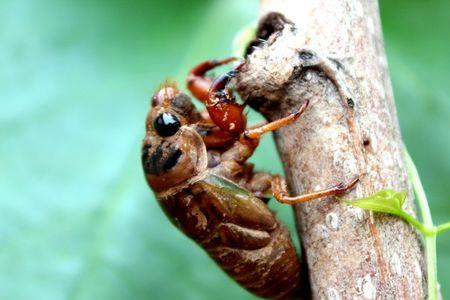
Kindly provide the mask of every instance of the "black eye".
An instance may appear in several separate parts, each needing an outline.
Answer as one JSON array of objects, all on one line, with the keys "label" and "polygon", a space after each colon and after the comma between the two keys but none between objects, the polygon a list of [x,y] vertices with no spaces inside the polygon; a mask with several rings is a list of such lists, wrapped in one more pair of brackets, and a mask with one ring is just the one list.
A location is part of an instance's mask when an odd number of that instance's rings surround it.
[{"label": "black eye", "polygon": [[158,115],[156,119],[154,120],[153,125],[154,128],[160,136],[166,137],[174,135],[178,130],[180,128],[181,124],[177,117],[172,114],[168,113],[163,113],[159,115]]}]

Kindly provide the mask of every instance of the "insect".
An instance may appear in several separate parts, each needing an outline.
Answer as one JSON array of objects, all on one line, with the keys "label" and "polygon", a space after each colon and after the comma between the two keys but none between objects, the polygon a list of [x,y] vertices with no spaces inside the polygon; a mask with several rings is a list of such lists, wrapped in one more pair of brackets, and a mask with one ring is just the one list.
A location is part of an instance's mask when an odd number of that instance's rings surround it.
[{"label": "insect", "polygon": [[189,237],[194,240],[217,262],[219,266],[241,285],[260,297],[278,299],[290,298],[298,291],[300,284],[300,263],[288,232],[285,227],[268,207],[266,195],[273,194],[278,201],[293,204],[342,193],[353,187],[358,179],[323,190],[290,198],[285,190],[284,179],[280,176],[254,171],[254,166],[246,161],[254,152],[262,135],[296,121],[309,106],[306,101],[290,115],[270,123],[255,127],[247,128],[243,104],[238,103],[227,86],[244,64],[240,63],[230,71],[212,81],[205,75],[209,70],[235,60],[231,58],[219,61],[212,60],[201,63],[191,70],[188,77],[188,88],[194,96],[206,104],[207,113],[200,113],[194,106],[189,96],[179,91],[174,84],[166,84],[155,93],[146,120],[146,132],[142,148],[142,162],[146,180],[154,192],[160,205],[172,222]]}]

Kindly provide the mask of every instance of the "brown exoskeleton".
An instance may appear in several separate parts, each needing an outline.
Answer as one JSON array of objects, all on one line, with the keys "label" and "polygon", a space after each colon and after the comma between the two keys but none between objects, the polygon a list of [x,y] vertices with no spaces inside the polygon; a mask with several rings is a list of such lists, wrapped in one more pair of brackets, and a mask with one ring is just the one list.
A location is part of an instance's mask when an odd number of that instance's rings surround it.
[{"label": "brown exoskeleton", "polygon": [[153,190],[162,208],[175,225],[204,248],[211,257],[233,278],[244,287],[261,297],[278,299],[291,297],[300,286],[300,264],[288,231],[269,209],[264,196],[272,193],[278,201],[293,204],[342,193],[354,186],[358,178],[346,184],[339,184],[328,189],[290,198],[285,191],[284,181],[282,177],[254,171],[252,164],[246,162],[257,146],[261,135],[291,123],[298,119],[308,106],[307,101],[296,111],[282,119],[254,128],[246,129],[246,121],[242,104],[237,103],[226,86],[243,65],[240,64],[231,71],[211,83],[204,74],[216,66],[230,62],[232,58],[221,61],[207,61],[194,68],[189,75],[188,87],[194,95],[206,104],[208,114],[198,113],[190,98],[172,85],[163,86],[152,98],[152,104],[146,120],[146,135],[143,142],[142,161],[147,182]]}]

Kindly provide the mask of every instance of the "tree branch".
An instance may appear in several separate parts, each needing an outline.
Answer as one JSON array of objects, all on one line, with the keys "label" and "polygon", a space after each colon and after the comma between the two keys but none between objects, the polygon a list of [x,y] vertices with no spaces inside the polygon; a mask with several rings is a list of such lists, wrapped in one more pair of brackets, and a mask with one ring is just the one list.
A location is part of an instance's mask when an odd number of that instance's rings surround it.
[{"label": "tree branch", "polygon": [[[261,20],[258,31],[259,40],[253,42],[244,68],[237,79],[237,90],[245,98],[269,120],[275,120],[296,110],[307,99],[312,104],[299,121],[278,131],[275,136],[291,192],[295,195],[327,187],[352,178],[355,174],[359,174],[361,181],[346,198],[358,198],[370,195],[382,189],[408,190],[407,211],[415,215],[413,195],[409,187],[403,156],[402,143],[385,56],[377,1],[339,0],[261,0]],[[423,299],[426,295],[424,261],[420,240],[414,229],[399,218],[366,212],[329,198],[295,206],[298,228],[306,254],[313,298],[319,299]],[[336,81],[325,68],[308,67],[306,53],[321,53],[330,59],[331,65],[344,78],[352,95],[351,99],[344,99],[343,92],[336,89]]]}]

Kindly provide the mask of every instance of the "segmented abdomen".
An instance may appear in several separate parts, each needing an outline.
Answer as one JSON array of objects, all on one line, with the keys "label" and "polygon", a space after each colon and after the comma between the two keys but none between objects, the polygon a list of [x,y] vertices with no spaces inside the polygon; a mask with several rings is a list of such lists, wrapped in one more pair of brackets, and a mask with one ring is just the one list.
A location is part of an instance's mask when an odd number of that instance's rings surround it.
[{"label": "segmented abdomen", "polygon": [[270,214],[270,219],[266,218],[261,224],[255,223],[255,218],[249,215],[247,220],[242,216],[238,219],[222,206],[224,199],[217,199],[217,195],[205,192],[203,186],[200,190],[194,186],[167,198],[160,200],[160,204],[173,221],[183,232],[202,246],[218,265],[242,286],[260,297],[275,299],[284,299],[289,298],[299,289],[300,277],[300,265],[299,260],[287,229],[279,222],[268,208],[263,214]]},{"label": "segmented abdomen", "polygon": [[281,225],[271,233],[271,238],[269,244],[261,248],[249,250],[225,247],[218,246],[207,250],[212,258],[233,278],[241,285],[260,297],[275,299],[280,299],[289,298],[297,291],[300,281],[300,267],[298,258],[287,230]]}]

